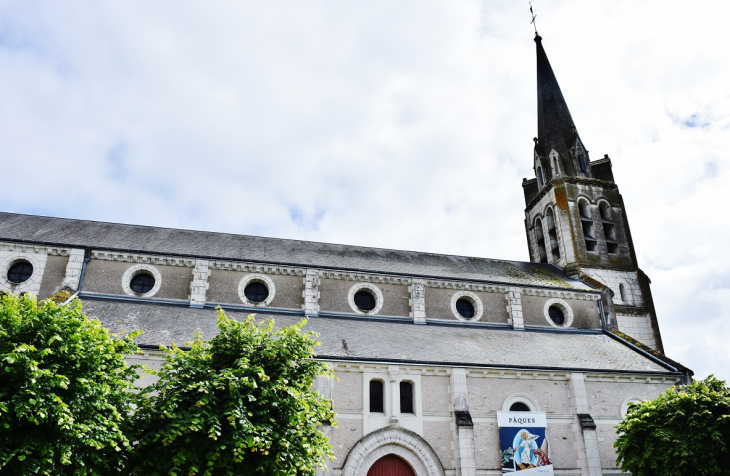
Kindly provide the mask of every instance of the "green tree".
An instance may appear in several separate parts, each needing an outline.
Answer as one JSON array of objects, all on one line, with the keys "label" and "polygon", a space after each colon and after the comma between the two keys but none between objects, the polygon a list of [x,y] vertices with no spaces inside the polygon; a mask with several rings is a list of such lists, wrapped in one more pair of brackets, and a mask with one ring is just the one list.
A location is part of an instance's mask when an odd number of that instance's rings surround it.
[{"label": "green tree", "polygon": [[190,350],[185,352],[174,346],[166,351],[166,360],[158,374],[159,380],[145,390],[136,415],[136,447],[127,466],[129,473],[143,475],[313,475],[317,466],[323,467],[333,456],[329,442],[317,427],[334,423],[330,402],[311,388],[316,376],[323,375],[332,378],[332,371],[326,364],[314,360],[315,334],[300,332],[307,320],[275,330],[273,318],[257,324],[253,315],[240,322],[231,320],[219,310],[218,322],[219,334],[207,343],[197,334]]},{"label": "green tree", "polygon": [[690,385],[670,388],[654,400],[632,405],[627,415],[617,428],[619,436],[614,445],[617,449],[617,463],[623,471],[628,471],[635,476],[685,476],[730,475],[730,390],[724,382],[711,376],[703,381],[696,381]]},{"label": "green tree", "polygon": [[16,296],[0,292],[0,474],[38,474],[69,475],[106,474],[118,470],[124,455],[132,447],[123,430],[133,398],[131,390],[136,377],[135,369],[125,365],[124,354],[137,351],[137,346],[131,341],[136,332],[124,339],[116,339],[95,320],[90,320],[83,314],[80,302],[76,300],[69,305],[58,304],[48,300],[39,305],[33,295]]}]

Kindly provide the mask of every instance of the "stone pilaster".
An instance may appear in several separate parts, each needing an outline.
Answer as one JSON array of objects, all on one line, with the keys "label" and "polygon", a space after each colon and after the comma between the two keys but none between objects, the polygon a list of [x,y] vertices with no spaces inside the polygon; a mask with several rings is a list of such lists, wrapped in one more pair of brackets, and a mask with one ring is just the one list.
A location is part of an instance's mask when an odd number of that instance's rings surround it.
[{"label": "stone pilaster", "polygon": [[206,301],[206,296],[209,285],[208,280],[210,273],[208,260],[196,259],[193,271],[193,279],[190,285],[191,292],[190,297],[190,306],[193,307],[202,308]]},{"label": "stone pilaster", "polygon": [[[315,377],[314,386],[314,390],[319,393],[325,398],[331,401],[333,396],[334,380],[321,376]],[[325,424],[319,429],[328,439],[331,445],[334,445],[333,439],[334,433],[333,427],[329,424]],[[326,471],[318,467],[316,470],[316,476],[332,476],[332,472],[331,467],[334,463],[334,461],[329,462],[329,467]]]},{"label": "stone pilaster", "polygon": [[593,428],[586,428],[581,422],[579,415],[585,418],[587,416],[590,420],[587,395],[585,387],[584,373],[571,373],[569,381],[570,401],[574,419],[573,427],[575,439],[575,445],[578,456],[577,464],[580,469],[583,476],[602,476],[600,456],[597,436],[594,423]]},{"label": "stone pilaster", "polygon": [[419,279],[413,279],[409,289],[411,296],[409,300],[410,310],[410,316],[416,324],[426,324],[425,295],[425,280]]},{"label": "stone pilaster", "polygon": [[69,254],[69,259],[66,268],[65,276],[62,285],[63,288],[69,288],[77,292],[84,260],[84,249],[72,249]]},{"label": "stone pilaster", "polygon": [[302,306],[306,316],[311,316],[315,317],[318,316],[320,295],[319,289],[321,281],[319,271],[315,269],[307,269],[304,279],[304,288],[303,293],[304,303]]},{"label": "stone pilaster", "polygon": [[399,369],[399,365],[388,365],[389,384],[391,389],[391,415],[389,420],[391,424],[398,424],[400,413],[400,391],[398,379]]},{"label": "stone pilaster", "polygon": [[455,418],[452,422],[454,430],[454,451],[455,465],[458,476],[476,476],[475,444],[474,439],[473,423],[469,414],[468,399],[468,390],[466,380],[466,372],[464,368],[453,368],[451,372],[450,381],[451,398],[455,416]]},{"label": "stone pilaster", "polygon": [[518,287],[508,287],[506,295],[507,304],[506,308],[509,316],[509,323],[516,329],[523,329],[524,325],[521,298],[521,289]]}]

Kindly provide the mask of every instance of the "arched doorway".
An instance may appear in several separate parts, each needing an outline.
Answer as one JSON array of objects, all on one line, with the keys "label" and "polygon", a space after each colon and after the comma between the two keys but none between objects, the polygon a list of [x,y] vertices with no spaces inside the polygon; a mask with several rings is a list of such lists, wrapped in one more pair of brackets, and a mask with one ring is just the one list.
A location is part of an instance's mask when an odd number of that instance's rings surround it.
[{"label": "arched doorway", "polygon": [[368,471],[367,476],[416,476],[413,470],[407,462],[401,458],[392,454],[384,456],[375,462]]}]

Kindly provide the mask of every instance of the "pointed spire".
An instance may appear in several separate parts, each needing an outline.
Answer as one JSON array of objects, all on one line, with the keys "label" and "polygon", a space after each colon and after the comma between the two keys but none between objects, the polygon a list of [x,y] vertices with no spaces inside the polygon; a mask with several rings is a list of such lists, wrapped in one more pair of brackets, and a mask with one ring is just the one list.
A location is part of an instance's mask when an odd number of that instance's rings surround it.
[{"label": "pointed spire", "polygon": [[575,126],[568,108],[550,64],[542,44],[542,38],[536,34],[535,38],[537,53],[537,91],[538,113],[538,135],[535,149],[540,156],[546,157],[552,148],[556,149],[566,162],[571,163],[571,157],[569,151],[574,146],[577,135]]}]

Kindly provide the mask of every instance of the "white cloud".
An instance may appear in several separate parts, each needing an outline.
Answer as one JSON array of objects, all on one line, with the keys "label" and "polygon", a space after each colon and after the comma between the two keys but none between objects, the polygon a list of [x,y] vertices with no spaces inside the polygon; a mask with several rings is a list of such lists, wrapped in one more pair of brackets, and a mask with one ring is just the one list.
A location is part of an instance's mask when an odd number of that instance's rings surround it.
[{"label": "white cloud", "polygon": [[[443,2],[176,2],[174,6],[149,2],[4,2],[0,7],[0,149],[3,159],[0,192],[4,210],[11,211],[523,260],[528,258],[523,227],[522,177],[531,175],[531,139],[536,133],[534,46],[526,3],[462,1]],[[700,377],[712,372],[730,379],[730,363],[723,342],[729,339],[730,257],[723,253],[730,231],[722,211],[730,170],[726,149],[730,124],[729,68],[723,40],[730,6],[725,2],[534,1],[537,24],[577,126],[594,159],[608,152],[625,201],[640,264],[651,278],[667,353],[696,370]]]}]

